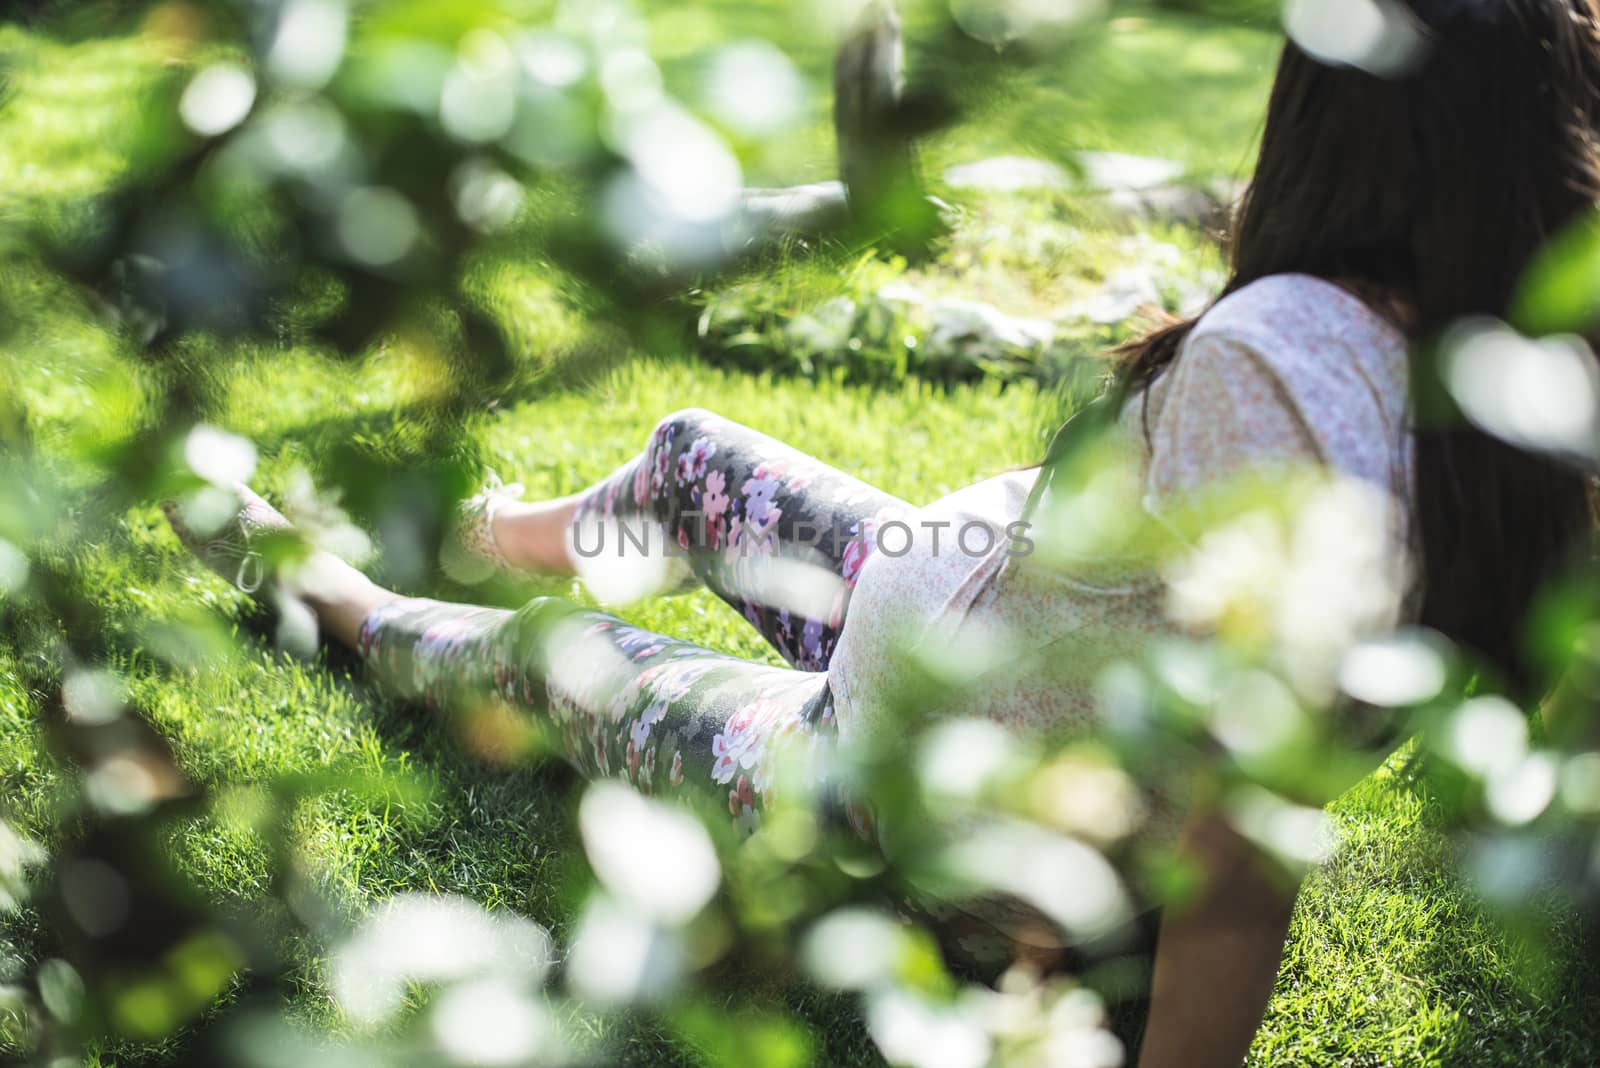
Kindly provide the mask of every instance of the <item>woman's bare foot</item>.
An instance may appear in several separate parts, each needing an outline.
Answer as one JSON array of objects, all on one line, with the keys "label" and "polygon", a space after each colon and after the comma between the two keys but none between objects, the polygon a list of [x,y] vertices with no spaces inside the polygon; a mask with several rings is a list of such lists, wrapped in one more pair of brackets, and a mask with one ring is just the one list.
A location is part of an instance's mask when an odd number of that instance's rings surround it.
[{"label": "woman's bare foot", "polygon": [[[314,611],[320,629],[351,648],[357,647],[363,621],[375,608],[399,596],[373,583],[363,573],[329,552],[313,549],[303,557],[292,545],[299,536],[292,523],[246,485],[232,487],[240,502],[237,513],[212,532],[201,534],[188,522],[180,505],[170,502],[163,507],[178,537],[213,571],[255,598],[273,605],[282,592],[289,592]],[[294,560],[278,582],[279,562]]]},{"label": "woman's bare foot", "polygon": [[483,490],[462,504],[456,524],[441,551],[441,565],[452,579],[469,585],[484,581],[498,573],[526,572],[559,575],[575,574],[568,547],[568,531],[580,499],[575,496],[539,502],[521,501],[521,485],[504,485],[491,473]]},{"label": "woman's bare foot", "polygon": [[507,560],[518,569],[546,574],[570,575],[575,574],[569,551],[568,533],[580,499],[574,496],[539,502],[511,502],[499,511],[494,520],[494,535]]}]

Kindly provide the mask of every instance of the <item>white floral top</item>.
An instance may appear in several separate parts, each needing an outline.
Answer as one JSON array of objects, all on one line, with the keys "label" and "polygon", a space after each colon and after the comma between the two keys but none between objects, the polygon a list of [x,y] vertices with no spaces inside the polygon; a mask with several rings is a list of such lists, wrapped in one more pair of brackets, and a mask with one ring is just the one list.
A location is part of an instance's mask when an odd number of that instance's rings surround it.
[{"label": "white floral top", "polygon": [[[917,533],[901,556],[879,550],[866,563],[828,673],[843,736],[868,734],[893,718],[878,713],[907,689],[895,652],[903,635],[940,664],[981,655],[986,649],[1027,647],[1058,671],[993,670],[950,711],[1029,728],[1056,730],[1087,725],[1096,717],[1095,682],[1105,658],[1129,654],[1153,634],[1172,629],[1170,592],[1161,575],[1088,563],[1078,568],[1033,567],[1013,556],[1005,528],[1020,517],[1037,471],[1007,473],[957,492],[907,517]],[[1169,503],[1222,479],[1259,468],[1317,465],[1382,490],[1394,504],[1392,534],[1402,555],[1411,542],[1412,445],[1408,427],[1408,346],[1401,332],[1343,289],[1307,275],[1280,275],[1261,280],[1218,302],[1196,325],[1178,359],[1123,414],[1119,429],[1138,460],[1142,511],[1157,517]],[[995,531],[994,549],[976,556],[953,543],[958,530],[975,522]],[[1312,589],[1293,612],[1324,612]],[[925,522],[941,523],[937,548]],[[968,533],[967,547],[984,547],[985,538]],[[1410,605],[1399,600],[1391,607],[1397,620]]]}]

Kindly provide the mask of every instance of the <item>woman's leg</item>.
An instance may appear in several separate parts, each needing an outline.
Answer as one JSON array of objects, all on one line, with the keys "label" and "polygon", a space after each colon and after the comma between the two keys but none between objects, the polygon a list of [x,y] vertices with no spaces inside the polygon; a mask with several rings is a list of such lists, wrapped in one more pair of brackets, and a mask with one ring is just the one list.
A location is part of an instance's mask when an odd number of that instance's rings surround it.
[{"label": "woman's leg", "polygon": [[361,625],[355,646],[377,679],[399,695],[456,711],[509,709],[529,716],[543,728],[565,758],[587,777],[624,779],[645,793],[712,800],[742,829],[753,829],[774,792],[777,766],[786,753],[796,761],[784,788],[817,789],[835,737],[832,701],[825,675],[757,664],[633,627],[611,616],[555,598],[540,598],[515,611],[409,598],[391,598],[372,610]]},{"label": "woman's leg", "polygon": [[580,771],[592,777],[621,776],[646,793],[681,791],[712,799],[743,826],[753,825],[772,794],[781,749],[804,760],[804,768],[791,773],[785,788],[820,788],[836,730],[826,674],[757,664],[632,627],[614,617],[556,598],[538,598],[518,611],[400,597],[333,555],[316,551],[287,577],[287,589],[263,586],[274,539],[294,537],[288,520],[246,487],[239,486],[240,510],[224,528],[199,535],[175,503],[167,511],[176,533],[204,562],[237,586],[290,610],[294,602],[311,606],[323,631],[361,654],[378,681],[399,695],[453,710],[512,710],[528,714]]},{"label": "woman's leg", "polygon": [[589,491],[556,501],[505,505],[494,514],[492,537],[509,562],[529,569],[577,573],[605,599],[625,600],[703,583],[745,616],[791,664],[810,670],[826,669],[862,566],[874,548],[877,525],[911,508],[905,502],[745,426],[703,410],[689,408],[659,422],[643,452]]}]

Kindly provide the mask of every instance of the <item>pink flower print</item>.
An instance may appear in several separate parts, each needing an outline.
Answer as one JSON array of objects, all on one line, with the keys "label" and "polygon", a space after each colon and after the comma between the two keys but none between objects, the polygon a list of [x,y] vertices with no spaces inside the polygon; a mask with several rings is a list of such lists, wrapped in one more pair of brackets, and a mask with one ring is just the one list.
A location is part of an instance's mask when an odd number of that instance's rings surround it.
[{"label": "pink flower print", "polygon": [[653,725],[664,718],[670,705],[665,697],[652,701],[643,711],[631,731],[631,738],[634,745],[643,748],[648,740]]},{"label": "pink flower print", "polygon": [[714,760],[712,771],[713,781],[722,784],[731,780],[737,768],[742,749],[737,741],[730,741],[730,734],[720,733],[713,738],[712,749]]},{"label": "pink flower print", "polygon": [[658,643],[643,648],[634,653],[632,657],[633,661],[640,661],[645,660],[661,652],[665,644]]},{"label": "pink flower print", "polygon": [[751,783],[748,777],[740,775],[734,789],[729,791],[729,805],[731,814],[736,816],[740,815],[742,809],[754,806],[755,798]]},{"label": "pink flower print", "polygon": [[625,752],[625,759],[628,773],[627,778],[631,783],[636,780],[641,758],[640,749],[630,740]]},{"label": "pink flower print", "polygon": [[689,459],[693,479],[697,480],[705,474],[709,462],[716,451],[716,446],[706,437],[702,436],[693,442],[687,455]]},{"label": "pink flower print", "polygon": [[658,442],[653,446],[654,461],[651,479],[651,489],[659,494],[666,488],[671,472],[671,434],[669,426],[665,438],[658,435]]},{"label": "pink flower print", "polygon": [[683,771],[683,764],[681,751],[675,751],[673,757],[669,777],[669,781],[672,786],[676,788],[682,786],[684,780]]},{"label": "pink flower print", "polygon": [[709,417],[699,422],[698,429],[705,434],[717,434],[723,429],[725,424],[719,418]]},{"label": "pink flower print", "polygon": [[657,751],[657,746],[651,745],[644,752],[642,760],[640,776],[638,785],[641,790],[648,793],[654,777]]},{"label": "pink flower print", "polygon": [[720,470],[713,470],[706,475],[702,503],[703,510],[708,517],[719,517],[727,511],[729,500],[726,494],[726,473]]},{"label": "pink flower print", "polygon": [[717,449],[707,438],[702,437],[695,440],[691,445],[679,458],[676,469],[676,481],[679,486],[695,483],[705,474],[710,459]]},{"label": "pink flower print", "polygon": [[713,740],[712,749],[714,760],[712,774],[714,782],[723,783],[729,782],[739,768],[749,769],[760,757],[763,746],[756,705],[737,714]]},{"label": "pink flower print", "polygon": [[800,465],[787,476],[786,486],[790,493],[797,493],[809,487],[815,479],[817,472],[815,468],[808,465]]},{"label": "pink flower print", "polygon": [[633,488],[634,502],[636,506],[642,507],[648,502],[649,496],[651,466],[641,461],[636,465],[633,482]]},{"label": "pink flower print", "polygon": [[680,524],[677,529],[676,534],[676,539],[680,548],[685,551],[689,550],[691,543],[691,539],[687,527]]},{"label": "pink flower print", "polygon": [[726,474],[716,469],[706,475],[704,492],[702,496],[701,509],[704,515],[706,527],[706,543],[712,549],[720,549],[723,519],[729,508],[730,500],[726,493]]},{"label": "pink flower print", "polygon": [[783,715],[784,707],[782,702],[762,697],[739,709],[726,723],[722,732],[713,737],[712,750],[715,759],[712,771],[713,780],[720,784],[729,782],[739,770],[749,771],[762,766],[767,750],[767,740],[776,721]]},{"label": "pink flower print", "polygon": [[813,669],[819,670],[825,665],[825,658],[823,648],[824,627],[820,620],[806,620],[802,634],[802,647]]},{"label": "pink flower print", "polygon": [[735,828],[747,835],[753,833],[760,825],[760,814],[757,810],[755,794],[747,777],[741,775],[736,786],[729,794],[729,805],[730,813],[734,818]]},{"label": "pink flower print", "polygon": [[742,486],[742,492],[745,496],[745,514],[747,527],[759,529],[764,532],[775,526],[783,512],[774,502],[781,485],[778,475],[762,475],[759,467],[756,476],[746,480]]},{"label": "pink flower print", "polygon": [[617,647],[625,652],[632,652],[639,648],[648,646],[658,641],[658,636],[641,628],[623,625],[615,628],[614,639]]},{"label": "pink flower print", "polygon": [[873,551],[874,529],[869,523],[865,522],[860,525],[861,529],[859,536],[851,540],[844,550],[841,560],[841,574],[845,581],[847,588],[854,588],[858,581],[863,567]]},{"label": "pink flower print", "polygon": [[711,666],[698,660],[701,651],[692,649],[679,649],[680,654],[698,658],[688,663],[666,662],[646,671],[657,671],[666,676],[657,691],[658,700],[664,703],[679,699],[687,695],[693,684],[705,675],[711,670]]}]

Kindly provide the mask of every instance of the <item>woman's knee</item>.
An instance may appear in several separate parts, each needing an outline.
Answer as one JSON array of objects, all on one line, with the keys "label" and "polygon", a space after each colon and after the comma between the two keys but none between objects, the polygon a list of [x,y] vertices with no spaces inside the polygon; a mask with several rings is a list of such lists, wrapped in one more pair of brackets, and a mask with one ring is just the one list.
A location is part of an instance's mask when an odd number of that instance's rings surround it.
[{"label": "woman's knee", "polygon": [[722,427],[727,421],[722,417],[706,409],[690,407],[678,410],[659,420],[652,432],[650,441],[652,448],[671,445],[683,439],[685,434],[701,435],[714,432]]}]

